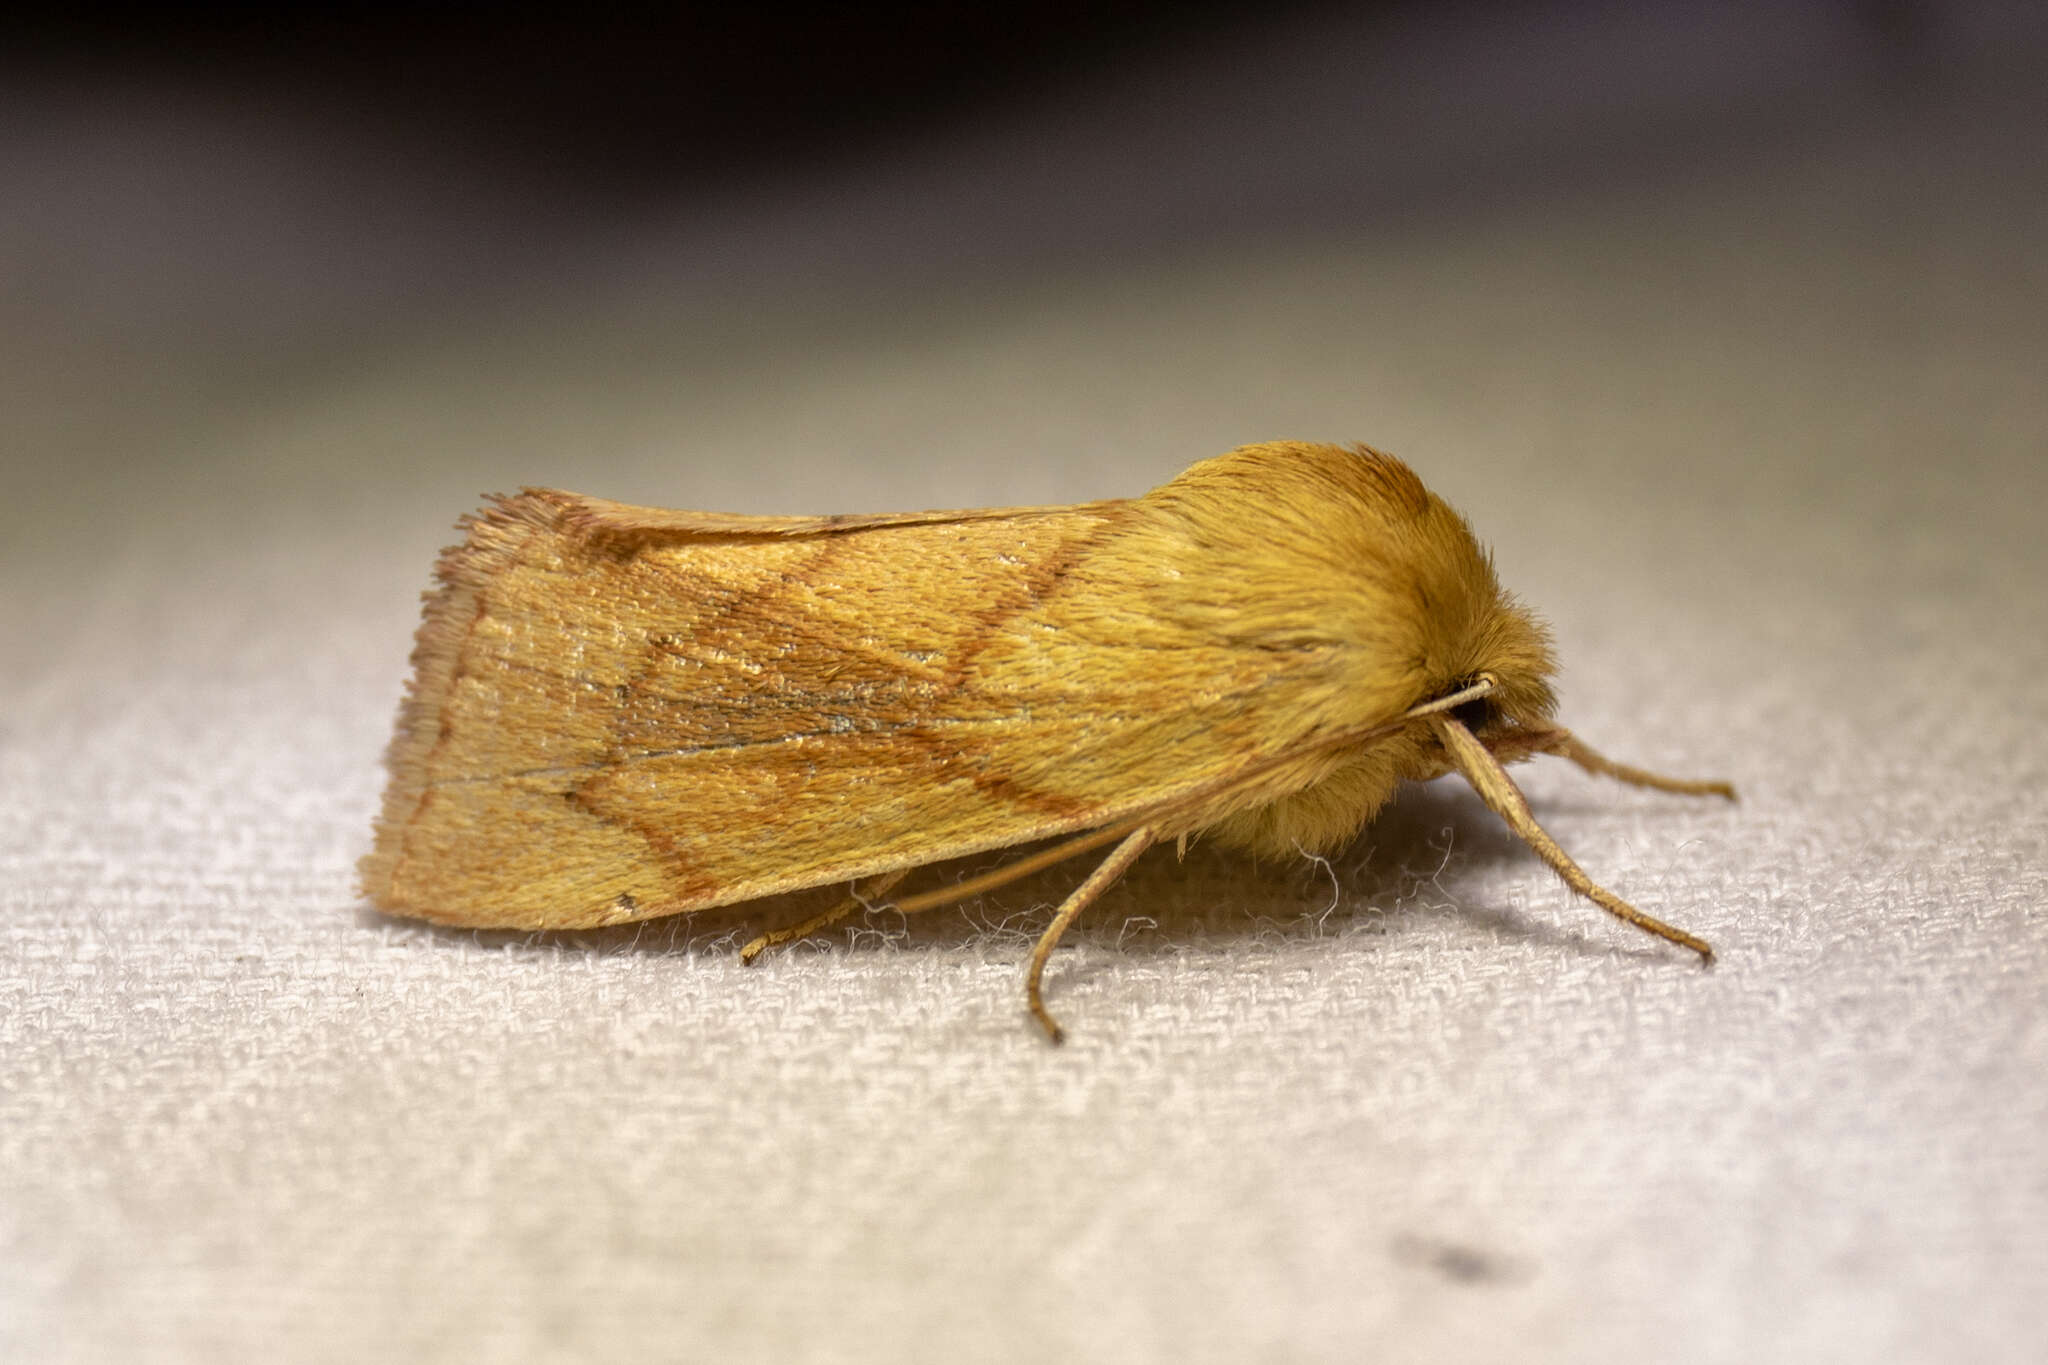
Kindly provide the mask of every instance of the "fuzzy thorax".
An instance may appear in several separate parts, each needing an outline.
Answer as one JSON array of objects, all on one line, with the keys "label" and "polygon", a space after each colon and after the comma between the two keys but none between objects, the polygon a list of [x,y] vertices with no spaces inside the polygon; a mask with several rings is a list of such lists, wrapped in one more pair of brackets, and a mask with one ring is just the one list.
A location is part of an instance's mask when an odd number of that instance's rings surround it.
[{"label": "fuzzy thorax", "polygon": [[[1200,464],[1144,499],[1164,612],[1197,633],[1280,654],[1313,653],[1321,663],[1265,711],[1294,734],[1272,737],[1278,750],[1312,746],[1316,736],[1366,728],[1491,673],[1498,690],[1470,715],[1482,737],[1549,722],[1555,707],[1552,651],[1544,624],[1500,587],[1490,557],[1460,515],[1426,489],[1406,464],[1369,448],[1281,443],[1248,447]],[[1402,781],[1428,779],[1449,770],[1448,757],[1426,723],[1398,735],[1308,758],[1299,767],[1203,812],[1205,831],[1235,847],[1275,856],[1332,850],[1355,838]]]}]

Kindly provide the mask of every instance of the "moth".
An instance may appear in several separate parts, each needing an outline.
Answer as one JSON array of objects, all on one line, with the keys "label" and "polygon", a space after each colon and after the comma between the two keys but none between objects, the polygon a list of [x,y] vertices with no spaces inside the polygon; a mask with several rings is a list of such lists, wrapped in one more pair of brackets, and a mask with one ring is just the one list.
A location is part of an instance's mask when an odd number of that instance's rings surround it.
[{"label": "moth", "polygon": [[1040,989],[1048,957],[1072,921],[1151,845],[1202,837],[1266,857],[1332,851],[1354,838],[1401,784],[1457,772],[1572,889],[1618,918],[1711,960],[1710,945],[1598,887],[1539,826],[1503,765],[1548,753],[1627,784],[1734,798],[1726,783],[1673,780],[1604,759],[1556,723],[1548,629],[1504,589],[1466,522],[1395,458],[1368,448],[1272,442],[1206,460],[1142,497],[1076,505],[863,516],[777,517],[657,510],[539,488],[489,501],[437,563],[388,760],[390,779],[361,874],[365,894],[382,910],[461,926],[575,929],[683,913],[826,884],[850,884],[846,900],[812,919],[760,935],[742,957],[820,929],[880,900],[921,865],[1052,838],[1062,841],[984,875],[892,901],[905,914],[956,901],[1088,850],[1110,850],[1061,905],[1030,956],[1028,1009],[1055,1042],[1062,1036]]}]

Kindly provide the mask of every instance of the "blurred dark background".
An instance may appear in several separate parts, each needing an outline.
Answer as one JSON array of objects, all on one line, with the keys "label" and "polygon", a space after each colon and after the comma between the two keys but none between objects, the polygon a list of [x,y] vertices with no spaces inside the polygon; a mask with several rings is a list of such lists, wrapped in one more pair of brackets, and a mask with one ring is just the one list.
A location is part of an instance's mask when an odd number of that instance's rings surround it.
[{"label": "blurred dark background", "polygon": [[[0,18],[0,142],[15,191],[6,274],[17,298],[26,276],[91,250],[98,232],[204,253],[211,244],[176,236],[183,201],[200,199],[237,149],[253,153],[236,171],[287,216],[299,207],[358,224],[366,253],[409,233],[399,215],[427,204],[483,214],[462,265],[438,261],[415,285],[457,284],[499,251],[602,221],[902,164],[908,148],[943,158],[948,144],[980,138],[981,167],[954,166],[885,209],[912,244],[869,261],[930,268],[1016,249],[1023,258],[1180,244],[1213,236],[1321,231],[1394,216],[1425,219],[1513,196],[1564,196],[1590,184],[1689,162],[1697,169],[1873,102],[1902,105],[1987,63],[2031,68],[2048,31],[2037,6],[1974,0],[1840,0],[1722,5],[1373,0],[1352,3],[1084,5],[1057,1],[1027,5],[881,4],[857,7],[683,7],[659,13],[466,6],[46,8]],[[333,155],[328,204],[294,205],[291,159]],[[57,218],[88,193],[105,211],[97,225]],[[224,238],[263,236],[266,223],[221,216]],[[810,238],[846,237],[850,222],[816,221]]]},{"label": "blurred dark background", "polygon": [[[708,395],[732,389],[707,356],[772,389],[845,371],[810,363],[1058,305],[1075,330],[1028,347],[1028,366],[1059,363],[1103,287],[1222,262],[1322,261],[1310,293],[1335,299],[1380,252],[1522,232],[1532,213],[1577,214],[1569,248],[1613,261],[1621,301],[1631,262],[1675,239],[1646,209],[1734,185],[1759,216],[1706,229],[1712,251],[1853,253],[1881,218],[1958,212],[1959,194],[2007,240],[2036,215],[2034,184],[1998,169],[2034,155],[2048,28],[2041,6],[1985,0],[1846,0],[1718,5],[1380,1],[1357,5],[1031,5],[679,10],[661,14],[468,7],[49,9],[0,19],[0,436],[26,507],[89,464],[139,479],[148,465],[225,468],[227,480],[321,457],[220,427],[307,392],[358,393],[374,366],[469,354],[511,388],[560,384],[574,364],[611,366],[587,384],[632,391],[631,357],[647,375],[697,376],[689,420],[708,430]],[[1410,328],[1466,287],[1440,263],[1400,268],[1409,296],[1358,300],[1361,328]],[[1209,424],[1221,436],[1346,429],[1355,415],[1308,387],[1285,402]],[[1147,428],[1162,401],[1215,387],[1186,366],[1106,417],[1113,441]],[[1100,407],[1114,401],[1070,376],[1010,401]],[[1690,272],[1679,260],[1635,272],[1636,284],[1682,298]],[[1218,301],[1200,320],[1285,330],[1298,324]],[[534,448],[500,439],[493,457],[523,476],[552,476]],[[1384,375],[1376,414],[1403,393],[1438,403],[1408,378]],[[1150,335],[1169,348],[1189,325],[1153,309]],[[1588,271],[1553,254],[1540,269],[1583,282]],[[919,389],[971,393],[959,375],[932,376]],[[1359,376],[1375,374],[1368,344],[1348,337]],[[602,402],[564,391],[550,412]],[[446,375],[415,414],[456,393]],[[380,458],[355,439],[350,471]],[[462,468],[460,486],[503,479]]]},{"label": "blurred dark background", "polygon": [[[826,162],[868,143],[1035,95],[1165,44],[1252,30],[1322,7],[1296,1],[1246,9],[1217,3],[1089,5],[1050,0],[1032,5],[900,3],[804,7],[689,6],[558,11],[469,5],[315,8],[269,5],[18,13],[0,23],[17,59],[55,75],[173,82],[285,108],[326,107],[384,132],[476,156],[509,176],[530,176],[560,189],[627,200],[668,191],[679,174],[713,179],[754,173],[762,162],[793,170]],[[1355,15],[1393,8],[1374,3],[1350,8]]]},{"label": "blurred dark background", "polygon": [[[1298,1],[1261,6],[1257,15],[1220,3],[1090,5],[1051,0],[1030,5],[901,3],[805,7],[689,6],[558,11],[465,5],[315,9],[270,5],[104,14],[54,11],[5,21],[21,54],[82,75],[115,72],[176,80],[282,105],[326,104],[376,127],[481,156],[511,175],[527,174],[578,191],[628,199],[660,191],[677,172],[708,177],[746,175],[764,160],[789,169],[826,162],[863,144],[1036,95],[1162,45],[1259,28],[1321,7]],[[1383,1],[1350,8],[1355,15],[1393,8]]]}]

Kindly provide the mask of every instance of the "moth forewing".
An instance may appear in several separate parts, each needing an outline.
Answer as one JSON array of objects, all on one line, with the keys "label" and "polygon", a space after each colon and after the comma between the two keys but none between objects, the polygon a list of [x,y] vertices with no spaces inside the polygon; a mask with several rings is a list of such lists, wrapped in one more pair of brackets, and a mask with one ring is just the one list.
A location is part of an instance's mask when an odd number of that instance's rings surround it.
[{"label": "moth forewing", "polygon": [[[392,750],[393,781],[364,879],[373,897],[394,910],[468,924],[563,929],[690,910],[864,876],[1088,828],[1147,798],[1168,767],[1164,754],[1124,781],[1099,781],[1091,754],[1180,743],[1199,764],[1198,719],[1170,706],[1168,679],[1130,665],[1141,656],[1079,640],[1062,641],[1062,675],[1004,660],[1005,632],[1026,637],[1049,626],[1033,599],[1116,513],[1116,507],[776,525],[774,534],[738,533],[722,518],[695,532],[676,514],[652,517],[637,543],[625,513],[595,517],[582,499],[532,492],[486,509],[447,558],[420,637],[414,684]],[[1208,686],[1239,696],[1256,684],[1251,670],[1210,650]]]}]

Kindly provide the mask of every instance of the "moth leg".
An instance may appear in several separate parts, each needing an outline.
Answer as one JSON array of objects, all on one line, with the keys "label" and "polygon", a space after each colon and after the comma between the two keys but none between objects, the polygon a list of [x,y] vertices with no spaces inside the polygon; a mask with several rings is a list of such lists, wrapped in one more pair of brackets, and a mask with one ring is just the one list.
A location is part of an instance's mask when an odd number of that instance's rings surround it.
[{"label": "moth leg", "polygon": [[1003,886],[1087,851],[1124,838],[1137,827],[1135,823],[1125,823],[1094,830],[957,883],[894,901],[891,907],[899,913],[910,914],[955,903]]},{"label": "moth leg", "polygon": [[833,908],[792,925],[770,930],[759,935],[741,949],[740,961],[750,965],[766,950],[810,935],[839,922],[893,890],[913,869],[906,868],[876,876],[863,888],[857,888]]},{"label": "moth leg", "polygon": [[1038,941],[1032,955],[1026,981],[1027,1001],[1030,1010],[1054,1044],[1062,1043],[1064,1031],[1044,1007],[1041,990],[1042,978],[1049,956],[1073,920],[1092,903],[1154,842],[1156,836],[1150,828],[1140,828],[1127,836],[1068,897]]},{"label": "moth leg", "polygon": [[1717,795],[1732,801],[1737,799],[1735,789],[1728,782],[1679,779],[1664,776],[1607,759],[1582,742],[1569,730],[1558,727],[1542,733],[1536,750],[1567,758],[1589,774],[1608,777],[1632,785],[1686,795]]},{"label": "moth leg", "polygon": [[1658,937],[1693,950],[1709,965],[1714,959],[1713,949],[1704,940],[1647,915],[1595,883],[1535,821],[1526,800],[1495,756],[1464,725],[1448,715],[1436,714],[1426,717],[1452,759],[1482,800],[1506,821],[1512,830],[1564,879],[1569,887],[1607,912]]},{"label": "moth leg", "polygon": [[[997,888],[1066,859],[1130,834],[1132,826],[1125,824],[1092,831],[961,882],[890,902],[887,907],[903,915],[951,904]],[[831,909],[794,925],[760,934],[740,951],[741,962],[752,963],[766,949],[810,935],[843,919],[887,894],[913,870],[908,868],[877,876],[864,888]]]}]

